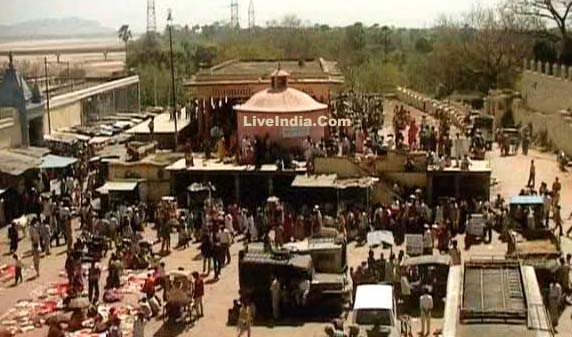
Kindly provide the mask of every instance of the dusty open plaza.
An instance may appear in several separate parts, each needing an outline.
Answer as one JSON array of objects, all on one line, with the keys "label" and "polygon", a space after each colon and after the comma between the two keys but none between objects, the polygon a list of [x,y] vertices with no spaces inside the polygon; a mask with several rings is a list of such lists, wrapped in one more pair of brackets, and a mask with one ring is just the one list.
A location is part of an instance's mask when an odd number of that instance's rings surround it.
[{"label": "dusty open plaza", "polygon": [[356,1],[351,10],[343,0],[292,2],[287,9],[277,0],[229,0],[196,4],[149,0],[140,3],[103,0],[92,3],[63,0],[48,4],[29,0],[7,0],[0,32],[0,337],[185,337],[189,336],[362,337],[564,337],[572,332],[572,40],[569,33],[572,0],[466,0]]}]

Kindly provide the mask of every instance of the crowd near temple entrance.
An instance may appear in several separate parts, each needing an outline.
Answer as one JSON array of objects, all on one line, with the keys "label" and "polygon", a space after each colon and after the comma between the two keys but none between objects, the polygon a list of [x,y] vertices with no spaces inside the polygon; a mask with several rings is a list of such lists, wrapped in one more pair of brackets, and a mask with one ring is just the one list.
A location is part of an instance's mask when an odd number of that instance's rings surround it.
[{"label": "crowd near temple entrance", "polygon": [[557,37],[547,40],[538,33],[557,33],[530,18],[562,19],[558,27],[564,29],[572,1],[511,1],[512,7],[474,9],[466,18],[440,24],[439,29],[396,28],[392,26],[358,23],[345,27],[311,25],[292,16],[257,27],[252,2],[249,7],[249,28],[240,27],[237,1],[232,1],[232,24],[181,25],[171,9],[164,32],[157,32],[154,1],[147,1],[148,31],[139,37],[124,23],[114,35],[115,43],[84,41],[65,47],[36,42],[3,42],[3,31],[0,36],[0,146],[0,337],[50,337],[275,336],[386,337],[566,336],[572,328],[572,196],[570,167],[571,75],[565,42],[557,52]]}]

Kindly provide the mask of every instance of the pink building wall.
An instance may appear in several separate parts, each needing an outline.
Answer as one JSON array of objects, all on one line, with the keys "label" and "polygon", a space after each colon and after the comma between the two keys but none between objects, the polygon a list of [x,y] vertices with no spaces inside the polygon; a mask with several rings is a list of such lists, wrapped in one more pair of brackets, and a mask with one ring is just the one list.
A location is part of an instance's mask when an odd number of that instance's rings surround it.
[{"label": "pink building wall", "polygon": [[[323,116],[328,117],[330,112],[326,109],[320,111],[287,113],[288,112],[273,113],[255,112],[237,111],[238,139],[240,140],[247,136],[251,138],[258,136],[263,139],[267,133],[271,141],[279,144],[285,147],[292,148],[301,147],[304,140],[309,136],[316,142],[326,136],[326,127],[317,125],[319,118]],[[302,118],[312,122],[313,126],[305,126],[291,127],[260,125],[251,126],[255,117],[258,120],[271,118],[274,121],[276,116],[282,119],[298,119]]]}]

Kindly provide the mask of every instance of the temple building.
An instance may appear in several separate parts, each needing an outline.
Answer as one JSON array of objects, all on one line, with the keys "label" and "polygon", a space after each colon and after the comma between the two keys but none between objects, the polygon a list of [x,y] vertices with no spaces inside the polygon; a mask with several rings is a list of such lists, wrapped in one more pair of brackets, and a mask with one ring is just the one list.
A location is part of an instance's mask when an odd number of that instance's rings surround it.
[{"label": "temple building", "polygon": [[3,79],[0,85],[0,148],[36,146],[41,145],[43,138],[44,105],[37,86],[31,89],[22,75],[15,69],[12,55],[10,55],[9,64],[4,74]]},{"label": "temple building", "polygon": [[235,106],[238,129],[238,140],[246,137],[263,139],[267,136],[270,141],[286,148],[301,147],[305,138],[310,137],[314,140],[318,140],[325,136],[326,127],[318,125],[321,119],[329,115],[328,105],[317,102],[309,95],[299,90],[288,87],[289,73],[280,69],[278,69],[271,74],[271,86],[255,94],[244,104]]},{"label": "temple building", "polygon": [[237,129],[235,106],[244,103],[256,93],[268,89],[271,85],[271,75],[276,69],[279,63],[281,69],[289,74],[288,86],[303,92],[320,103],[329,104],[331,93],[342,90],[344,78],[338,67],[336,62],[328,61],[320,59],[290,60],[231,60],[201,71],[183,84],[192,98],[196,99],[196,113],[190,117],[194,120],[190,123],[196,126],[192,133],[199,139],[204,139],[208,134],[213,126],[219,126],[227,137],[233,135]]}]

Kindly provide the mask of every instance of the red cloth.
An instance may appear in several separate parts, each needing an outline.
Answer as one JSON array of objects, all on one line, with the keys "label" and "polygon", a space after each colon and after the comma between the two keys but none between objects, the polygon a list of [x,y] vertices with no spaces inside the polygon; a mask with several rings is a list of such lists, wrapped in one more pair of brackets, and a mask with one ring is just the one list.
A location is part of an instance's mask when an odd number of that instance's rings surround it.
[{"label": "red cloth", "polygon": [[52,286],[52,289],[54,289],[56,294],[62,296],[66,295],[69,287],[67,282],[63,283],[59,283]]},{"label": "red cloth", "polygon": [[289,213],[285,216],[284,223],[284,236],[285,240],[289,242],[290,238],[294,236],[293,229],[295,219],[291,213]]},{"label": "red cloth", "polygon": [[145,282],[142,288],[142,292],[148,295],[153,295],[155,291],[155,279],[152,277],[148,277],[145,281]]},{"label": "red cloth", "polygon": [[6,266],[0,270],[0,278],[14,278],[15,276],[15,266],[13,265],[8,265]]},{"label": "red cloth", "polygon": [[414,123],[416,122],[412,122],[409,128],[408,133],[408,142],[410,146],[412,146],[416,145],[417,141],[418,126]]},{"label": "red cloth", "polygon": [[56,311],[57,309],[57,302],[55,301],[46,301],[42,303],[39,311],[41,315],[46,315]]}]

